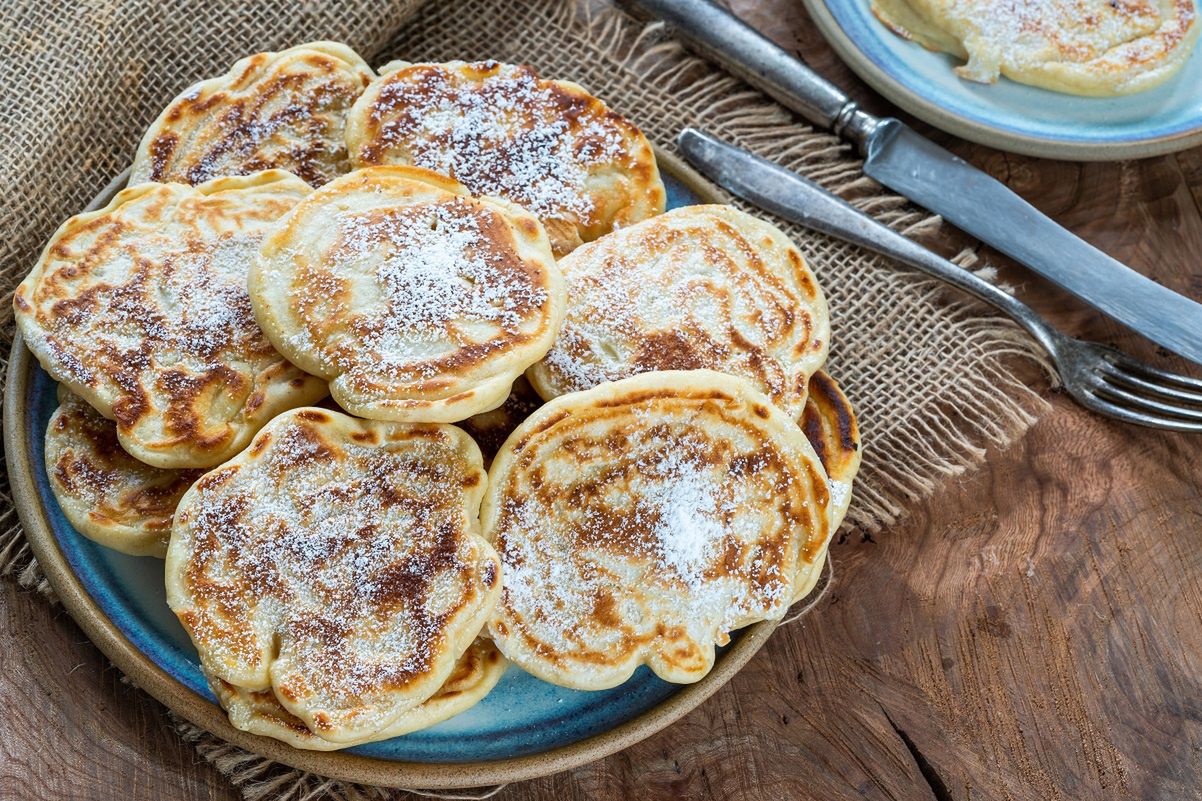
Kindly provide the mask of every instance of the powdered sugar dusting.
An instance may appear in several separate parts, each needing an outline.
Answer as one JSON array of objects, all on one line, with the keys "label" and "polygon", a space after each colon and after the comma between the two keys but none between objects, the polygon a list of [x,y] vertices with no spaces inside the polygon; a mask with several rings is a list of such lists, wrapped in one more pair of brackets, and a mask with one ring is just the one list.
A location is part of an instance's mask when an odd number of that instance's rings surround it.
[{"label": "powdered sugar dusting", "polygon": [[256,663],[259,647],[267,649],[275,686],[312,715],[324,715],[333,727],[379,727],[430,694],[414,696],[406,690],[456,654],[445,654],[448,627],[462,626],[468,610],[480,604],[480,551],[469,534],[464,482],[480,482],[481,474],[445,438],[416,436],[384,448],[333,435],[337,429],[291,417],[268,427],[269,442],[259,456],[209,474],[180,513],[174,548],[187,556],[182,580],[189,602],[181,612],[209,671],[227,680]]},{"label": "powdered sugar dusting", "polygon": [[297,350],[323,355],[333,372],[357,372],[381,383],[380,394],[388,395],[396,384],[433,378],[516,344],[546,326],[548,295],[542,265],[521,259],[513,247],[507,224],[498,213],[469,199],[456,199],[375,209],[333,211],[330,218],[337,237],[322,257],[321,278],[294,287],[290,297],[305,323],[293,332],[291,343]]},{"label": "powdered sugar dusting", "polygon": [[559,262],[567,283],[568,308],[561,331],[533,377],[554,395],[589,389],[601,383],[656,370],[708,368],[746,378],[771,397],[779,407],[797,417],[802,411],[808,377],[824,363],[830,334],[827,305],[815,292],[816,281],[783,237],[764,239],[771,230],[767,224],[732,209],[696,207],[674,210],[578,248]]},{"label": "powdered sugar dusting", "polygon": [[[780,617],[788,606],[798,550],[809,533],[789,510],[812,510],[794,461],[739,433],[740,425],[717,409],[645,403],[597,414],[581,408],[548,429],[536,429],[515,465],[493,479],[504,482],[504,500],[494,532],[503,567],[503,598],[491,630],[505,653],[519,663],[528,658],[620,664],[643,637],[668,649],[683,641],[701,650],[726,641],[729,630],[759,619]],[[510,629],[521,629],[520,646]]]},{"label": "powdered sugar dusting", "polygon": [[[248,272],[266,228],[309,191],[299,180],[292,180],[201,196],[177,184],[159,185],[84,226],[68,226],[50,248],[31,296],[37,326],[30,338],[57,378],[90,385],[102,402],[115,405],[124,398],[130,405],[120,417],[123,426],[134,428],[136,416],[152,416],[172,404],[206,415],[205,385],[228,387],[230,396],[248,396],[243,387],[282,361],[255,320],[246,285]],[[219,413],[232,417],[238,410],[226,408]]]},{"label": "powdered sugar dusting", "polygon": [[[1195,17],[1191,4],[1140,0],[974,0],[949,4],[934,23],[947,36],[960,39],[969,56],[968,63],[955,71],[963,78],[981,82],[994,82],[1002,71],[1025,82],[1045,82],[1062,91],[1085,94],[1116,94],[1139,87],[1146,74],[1167,67],[1174,51],[1182,46]],[[892,21],[899,28],[902,20]]]},{"label": "powdered sugar dusting", "polygon": [[568,95],[551,82],[541,80],[529,68],[485,62],[471,67],[496,71],[477,82],[445,69],[423,64],[387,77],[371,113],[380,126],[377,138],[363,149],[370,163],[385,163],[393,153],[413,164],[453,176],[475,193],[510,198],[539,216],[588,220],[595,210],[589,186],[591,176],[609,166],[630,166],[631,126],[599,105]]}]

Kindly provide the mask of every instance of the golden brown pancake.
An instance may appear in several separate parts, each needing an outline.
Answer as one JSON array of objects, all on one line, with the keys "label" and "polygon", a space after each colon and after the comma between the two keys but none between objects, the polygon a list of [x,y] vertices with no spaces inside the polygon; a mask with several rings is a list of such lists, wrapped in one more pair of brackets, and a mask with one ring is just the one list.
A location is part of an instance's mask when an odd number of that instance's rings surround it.
[{"label": "golden brown pancake", "polygon": [[549,401],[516,429],[494,460],[481,516],[484,535],[494,543],[502,560],[502,597],[489,623],[490,636],[508,659],[545,681],[579,689],[604,689],[624,682],[641,663],[669,682],[695,682],[708,673],[715,659],[715,646],[727,643],[731,631],[760,620],[780,620],[792,601],[795,587],[818,569],[817,559],[829,537],[827,476],[798,425],[745,380],[707,370],[647,373]]},{"label": "golden brown pancake", "polygon": [[503,197],[524,207],[543,220],[557,257],[603,234],[662,212],[667,198],[650,145],[639,129],[575,83],[540,78],[531,67],[487,61],[473,63],[417,64],[396,61],[380,69],[381,75],[355,104],[347,123],[347,144],[355,167],[389,164],[415,165],[455,177],[475,194]]},{"label": "golden brown pancake", "polygon": [[1200,34],[1195,0],[873,0],[872,10],[881,21],[904,38],[916,40],[929,49],[945,51],[967,61],[955,70],[961,78],[992,84],[1001,75],[1022,83],[1066,93],[1089,96],[1125,95],[1153,88],[1177,73],[1189,58]]},{"label": "golden brown pancake", "polygon": [[329,380],[332,397],[347,411],[364,417],[403,421],[455,422],[502,404],[515,378],[547,352],[563,314],[563,283],[541,225],[534,217],[506,200],[473,197],[453,179],[412,167],[375,167],[350,173],[317,190],[272,229],[249,276],[248,288],[257,318],[273,344],[300,368]]},{"label": "golden brown pancake", "polygon": [[237,61],[226,75],[197,83],[175,98],[146,132],[135,157],[130,182],[156,181],[198,184],[220,176],[242,175],[273,168],[288,170],[316,187],[349,170],[343,130],[349,109],[375,75],[365,62],[349,47],[335,42],[313,42],[278,52],[259,53]]},{"label": "golden brown pancake", "polygon": [[411,425],[363,420],[311,407],[283,413],[263,429],[243,453],[199,479],[177,509],[165,569],[167,601],[193,640],[207,674],[248,691],[268,690],[318,737],[333,743],[354,743],[385,729],[432,697],[447,680],[490,614],[499,592],[499,564],[494,550],[480,537],[477,510],[486,482],[478,448],[462,430],[446,425]]},{"label": "golden brown pancake", "polygon": [[207,677],[222,706],[228,711],[233,725],[244,731],[281,740],[295,747],[308,750],[329,751],[392,738],[442,722],[472,707],[491,691],[503,674],[508,664],[489,639],[477,638],[458,660],[451,675],[433,696],[419,706],[407,712],[383,730],[367,736],[361,741],[346,743],[334,743],[315,735],[303,721],[290,713],[279,701],[271,690],[246,690],[214,677]]},{"label": "golden brown pancake", "polygon": [[98,543],[130,555],[164,557],[174,513],[180,499],[202,471],[160,469],[142,463],[125,452],[119,444],[115,424],[102,416],[86,402],[60,387],[58,395],[60,404],[48,423],[45,440],[45,463],[50,486],[66,518],[77,531]]},{"label": "golden brown pancake", "polygon": [[648,371],[682,369],[712,369],[746,378],[795,419],[802,413],[809,376],[825,362],[830,339],[829,310],[817,280],[792,241],[774,225],[728,206],[702,205],[679,208],[584,245],[558,262],[567,286],[567,311],[562,329],[547,356],[528,372],[532,384],[544,399]]},{"label": "golden brown pancake", "polygon": [[274,169],[250,176],[218,179],[199,185],[143,183],[121,191],[105,208],[68,219],[51,238],[36,265],[15,292],[16,320],[26,343],[48,373],[115,423],[122,448],[141,461],[162,468],[205,467],[220,463],[242,449],[258,429],[279,411],[319,400],[326,392],[325,383],[294,368],[273,348],[255,320],[246,288],[247,273],[266,229],[312,190],[301,179]]},{"label": "golden brown pancake", "polygon": [[[827,474],[830,493],[829,526],[832,535],[838,531],[850,506],[853,482],[861,463],[861,442],[857,419],[850,403],[836,382],[824,371],[819,371],[811,378],[805,407],[800,424]],[[818,580],[820,571],[807,572],[806,579],[795,585],[794,602],[808,595]],[[820,563],[826,549],[825,545],[814,561]]]}]

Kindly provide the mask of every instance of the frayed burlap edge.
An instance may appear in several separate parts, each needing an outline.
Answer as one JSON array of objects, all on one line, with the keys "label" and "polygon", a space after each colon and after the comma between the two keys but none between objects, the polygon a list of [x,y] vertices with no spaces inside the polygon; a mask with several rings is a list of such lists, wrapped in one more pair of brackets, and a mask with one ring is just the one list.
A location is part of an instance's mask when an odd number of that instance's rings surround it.
[{"label": "frayed burlap edge", "polygon": [[[666,38],[662,24],[635,26],[623,12],[612,8],[579,10],[573,3],[563,3],[548,22],[563,27],[585,24],[597,55],[669,91],[687,91],[691,98],[707,101],[712,130],[813,179],[889,225],[918,240],[934,240],[941,227],[940,219],[915,209],[905,199],[886,192],[863,174],[860,163],[849,157],[849,146],[834,137],[795,138],[797,124],[790,114],[738,80],[706,64]],[[879,474],[868,492],[861,481],[843,530],[874,531],[898,521],[913,504],[933,493],[943,482],[981,464],[990,445],[1001,448],[1032,425],[1048,404],[1013,372],[1000,367],[957,386],[938,401],[941,406],[970,411],[971,425],[956,414],[916,415],[892,434],[895,441],[875,444],[908,454],[907,463],[889,466],[867,460],[864,470]],[[404,794],[447,799],[484,799],[498,793],[504,785],[477,793],[433,793],[420,790],[393,790],[342,782],[288,767],[240,749],[168,712],[172,727],[250,801],[384,801]],[[1009,360],[1039,364],[1054,382],[1054,375],[1044,353],[1017,325],[993,315],[976,301],[952,293],[939,282],[915,276],[910,280],[935,304],[951,309],[970,338],[964,345],[979,348]],[[57,598],[33,557],[8,498],[0,524],[0,574],[56,603]],[[829,559],[822,584],[810,598],[800,603],[786,622],[796,621],[815,608],[834,582],[833,566]],[[969,269],[979,268],[975,254],[965,250],[954,260]],[[992,277],[987,266],[977,273]]]}]

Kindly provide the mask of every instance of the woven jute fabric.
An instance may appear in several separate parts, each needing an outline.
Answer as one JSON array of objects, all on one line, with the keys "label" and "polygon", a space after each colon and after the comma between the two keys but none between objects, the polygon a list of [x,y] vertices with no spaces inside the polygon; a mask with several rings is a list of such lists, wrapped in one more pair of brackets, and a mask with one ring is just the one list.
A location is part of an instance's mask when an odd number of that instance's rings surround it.
[{"label": "woven jute fabric", "polygon": [[[641,126],[652,140],[669,151],[680,127],[695,125],[806,174],[899,230],[920,238],[939,237],[939,222],[871,183],[851,149],[830,135],[814,130],[735,79],[685,53],[657,24],[644,25],[597,0],[452,0],[448,2],[336,0],[232,4],[103,0],[10,0],[0,6],[0,282],[11,292],[58,223],[83,206],[130,161],[144,128],[174,95],[196,80],[221,73],[240,56],[318,39],[344,40],[377,66],[392,58],[420,61],[487,58],[533,64],[543,75],[577,80]],[[1034,422],[1044,404],[1022,379],[1039,360],[1033,344],[1012,324],[937,285],[852,247],[785,225],[815,269],[829,299],[835,335],[828,369],[844,387],[858,411],[866,451],[846,530],[874,531],[894,521],[948,478],[980,462],[988,445],[1001,446]],[[176,727],[250,799],[387,799],[386,791],[334,782],[262,760],[180,722]],[[5,534],[0,542],[0,568],[32,586],[41,578],[19,531],[5,484],[0,502]],[[6,300],[0,318],[5,336],[12,338],[11,306]]]}]

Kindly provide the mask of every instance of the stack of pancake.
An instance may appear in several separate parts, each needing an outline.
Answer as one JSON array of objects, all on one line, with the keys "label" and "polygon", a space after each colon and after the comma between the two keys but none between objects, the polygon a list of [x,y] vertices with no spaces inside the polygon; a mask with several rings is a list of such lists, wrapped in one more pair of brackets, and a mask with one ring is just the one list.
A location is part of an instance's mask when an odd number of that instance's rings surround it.
[{"label": "stack of pancake", "polygon": [[310,749],[334,749],[405,734],[463,712],[490,691],[510,662],[546,681],[583,690],[615,686],[644,664],[668,681],[693,682],[705,676],[732,630],[776,619],[815,586],[828,542],[846,512],[861,452],[855,416],[837,385],[823,370],[831,337],[827,301],[796,246],[775,226],[728,206],[692,206],[664,213],[665,195],[652,148],[639,130],[579,86],[500,63],[389,64],[377,75],[348,47],[322,42],[250,57],[179,95],[146,132],[128,186],[103,209],[68,219],[53,236],[13,300],[24,341],[60,385],[60,403],[46,433],[47,472],[64,513],[83,535],[128,554],[164,557],[167,601],[192,639],[215,694],[236,727]]}]

